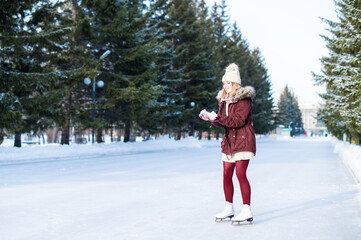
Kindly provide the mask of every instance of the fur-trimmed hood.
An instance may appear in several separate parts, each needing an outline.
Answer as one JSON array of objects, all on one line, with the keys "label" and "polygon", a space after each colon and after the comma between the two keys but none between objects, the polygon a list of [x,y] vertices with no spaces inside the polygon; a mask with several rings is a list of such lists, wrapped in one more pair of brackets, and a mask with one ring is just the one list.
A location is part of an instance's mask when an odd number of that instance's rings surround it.
[{"label": "fur-trimmed hood", "polygon": [[[232,99],[233,103],[234,102],[247,98],[251,98],[252,99],[254,98],[256,93],[255,94],[255,89],[251,86],[244,86],[246,87],[242,87],[238,89],[237,88],[236,94]],[[219,91],[216,98],[220,102],[224,101],[226,99],[221,99],[221,95],[223,90],[222,90],[220,91]]]}]

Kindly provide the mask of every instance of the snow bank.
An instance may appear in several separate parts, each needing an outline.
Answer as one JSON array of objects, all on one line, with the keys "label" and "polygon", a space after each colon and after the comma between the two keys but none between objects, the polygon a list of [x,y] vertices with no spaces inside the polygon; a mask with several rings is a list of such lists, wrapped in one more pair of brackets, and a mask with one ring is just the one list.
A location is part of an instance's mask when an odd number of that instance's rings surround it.
[{"label": "snow bank", "polygon": [[73,159],[82,158],[86,156],[96,157],[103,156],[139,153],[144,153],[151,152],[172,150],[186,148],[198,148],[207,147],[207,145],[220,144],[220,141],[199,141],[198,139],[191,137],[186,138],[181,141],[178,141],[168,138],[168,136],[163,136],[155,140],[151,140],[144,142],[130,142],[126,143],[122,142],[118,142],[110,144],[78,144],[64,145],[56,144],[34,145],[25,145],[21,148],[17,148],[5,146],[0,146],[0,165],[26,162],[53,161],[59,159]]},{"label": "snow bank", "polygon": [[361,182],[361,147],[357,145],[354,145],[340,141],[335,138],[332,141],[334,145],[334,152],[338,154],[345,163],[350,169],[359,183]]}]

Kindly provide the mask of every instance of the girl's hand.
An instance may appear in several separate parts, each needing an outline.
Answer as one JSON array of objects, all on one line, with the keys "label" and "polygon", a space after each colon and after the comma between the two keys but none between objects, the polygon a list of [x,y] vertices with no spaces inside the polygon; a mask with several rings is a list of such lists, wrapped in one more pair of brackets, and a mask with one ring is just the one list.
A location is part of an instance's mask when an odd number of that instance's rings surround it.
[{"label": "girl's hand", "polygon": [[202,120],[206,121],[210,121],[210,119],[207,114],[203,113],[200,113],[199,116]]},{"label": "girl's hand", "polygon": [[211,122],[218,122],[221,118],[221,116],[219,115],[217,116],[213,119],[212,118]]}]

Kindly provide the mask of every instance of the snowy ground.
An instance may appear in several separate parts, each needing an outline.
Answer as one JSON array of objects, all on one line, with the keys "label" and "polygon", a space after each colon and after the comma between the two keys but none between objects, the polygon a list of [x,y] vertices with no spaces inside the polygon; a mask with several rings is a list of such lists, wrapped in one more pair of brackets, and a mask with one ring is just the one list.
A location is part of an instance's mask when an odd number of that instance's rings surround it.
[{"label": "snowy ground", "polygon": [[344,161],[346,165],[350,170],[356,179],[359,184],[361,181],[361,146],[357,145],[350,144],[346,142],[339,141],[333,138],[332,142],[334,146],[334,152],[338,154],[343,161]]},{"label": "snowy ground", "polygon": [[[222,174],[222,167],[219,141],[200,141],[189,139],[177,142],[164,139],[143,143],[96,145],[47,146],[27,147],[19,149],[0,147],[0,240],[80,240],[177,239],[181,240],[190,239],[245,239],[259,240],[266,239],[326,240],[338,239],[361,239],[361,217],[360,186],[355,177],[344,163],[340,151],[334,152],[335,144],[324,139],[302,138],[289,140],[260,139],[257,144],[258,154],[251,162],[248,173],[252,188],[252,206],[255,222],[251,225],[232,226],[230,222],[214,223],[214,215],[223,209]],[[238,185],[235,180],[235,211],[240,211],[241,201]]]}]

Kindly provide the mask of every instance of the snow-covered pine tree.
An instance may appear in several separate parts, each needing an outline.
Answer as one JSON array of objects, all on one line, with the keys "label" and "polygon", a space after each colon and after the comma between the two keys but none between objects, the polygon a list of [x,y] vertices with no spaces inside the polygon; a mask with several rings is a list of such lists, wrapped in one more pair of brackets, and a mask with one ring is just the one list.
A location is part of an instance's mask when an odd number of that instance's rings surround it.
[{"label": "snow-covered pine tree", "polygon": [[184,118],[188,125],[184,128],[189,131],[190,136],[193,132],[194,124],[198,130],[209,129],[209,125],[197,116],[202,109],[215,110],[219,107],[215,100],[215,96],[217,92],[219,84],[215,85],[215,72],[213,67],[214,65],[212,60],[213,54],[213,48],[209,46],[212,41],[211,28],[212,23],[208,15],[208,9],[204,0],[200,1],[195,1],[196,20],[192,26],[193,36],[193,40],[188,43],[188,50],[190,53],[186,71],[187,72],[187,76],[190,80],[186,85]]},{"label": "snow-covered pine tree", "polygon": [[154,54],[156,57],[155,62],[156,72],[155,85],[159,87],[159,94],[157,98],[150,107],[148,105],[150,116],[153,120],[148,122],[147,118],[143,118],[143,120],[139,122],[140,127],[147,130],[150,133],[161,133],[165,134],[168,132],[169,112],[169,104],[171,101],[168,95],[163,93],[168,89],[167,83],[164,80],[171,70],[172,59],[175,57],[173,53],[173,47],[170,43],[171,34],[164,32],[168,27],[168,17],[170,6],[170,0],[151,0],[149,10],[147,13],[147,27],[153,35],[157,44]]},{"label": "snow-covered pine tree", "polygon": [[[103,142],[102,129],[117,128],[124,124],[119,123],[120,112],[111,112],[115,106],[112,98],[107,95],[106,89],[111,89],[113,79],[119,77],[114,71],[114,67],[116,60],[117,51],[115,49],[117,46],[113,42],[123,42],[118,37],[123,28],[113,26],[119,26],[119,21],[116,16],[119,15],[126,16],[126,7],[122,2],[116,1],[93,1],[85,0],[80,3],[79,19],[82,19],[77,30],[81,33],[77,35],[79,42],[86,43],[87,65],[93,71],[89,71],[86,76],[91,79],[91,83],[88,87],[82,82],[76,85],[77,93],[73,98],[73,103],[78,101],[77,109],[78,113],[75,120],[79,130],[94,128],[95,134],[95,141],[99,143]],[[95,82],[95,90],[94,94],[95,100],[93,104],[92,90],[92,86]],[[97,87],[100,81],[104,82],[104,87]],[[104,55],[109,50],[111,54]]]},{"label": "snow-covered pine tree", "polygon": [[[213,91],[209,91],[212,93],[213,97],[208,99],[207,109],[211,110],[218,111],[218,104],[215,98],[218,92],[222,87],[222,82],[221,82],[225,69],[232,61],[229,56],[231,47],[230,48],[231,41],[229,37],[230,33],[229,21],[229,17],[227,13],[227,5],[225,0],[222,0],[221,3],[213,2],[215,3],[211,6],[210,17],[210,24],[206,26],[210,29],[208,31],[209,39],[208,45],[212,52],[211,58],[210,58],[212,67],[214,74],[214,78],[212,83],[212,87]],[[223,132],[223,129],[212,126],[211,129],[218,135]],[[201,130],[205,131],[210,130],[207,125],[203,124]]]},{"label": "snow-covered pine tree", "polygon": [[149,10],[143,1],[121,1],[109,0],[106,5],[103,1],[87,1],[87,8],[93,13],[93,30],[95,36],[93,40],[95,45],[105,46],[112,51],[111,57],[107,59],[108,63],[107,69],[104,67],[100,76],[105,83],[104,92],[104,101],[99,103],[104,107],[104,117],[108,124],[118,127],[124,127],[124,142],[130,141],[131,128],[136,126],[146,118],[147,113],[150,102],[157,98],[160,90],[154,83],[156,76],[156,68],[155,64],[157,55],[156,51],[157,47],[157,43],[152,33],[153,29],[148,27],[148,12]]},{"label": "snow-covered pine tree", "polygon": [[226,1],[222,0],[220,5],[216,1],[212,7],[211,15],[212,25],[212,30],[211,32],[213,40],[210,45],[211,45],[214,52],[212,59],[214,65],[213,67],[215,71],[215,81],[220,81],[224,73],[225,68],[231,63],[229,57],[230,52],[230,48],[229,44],[231,44],[229,40],[230,29],[229,22],[229,17],[227,14],[227,8]]},{"label": "snow-covered pine tree", "polygon": [[14,40],[20,33],[21,29],[23,29],[25,24],[20,22],[24,21],[25,15],[28,15],[33,5],[32,1],[16,1],[12,2],[4,2],[1,4],[0,15],[0,85],[0,129],[1,139],[5,135],[5,131],[9,131],[13,130],[13,122],[19,122],[21,118],[21,106],[19,100],[19,98],[14,91],[16,86],[14,82],[9,80],[10,74],[15,75],[17,70],[17,64],[15,56],[14,58],[15,46]]},{"label": "snow-covered pine tree", "polygon": [[299,108],[298,101],[293,92],[289,89],[287,85],[286,86],[280,96],[277,106],[278,108],[276,114],[276,124],[278,125],[282,125],[286,127],[291,127],[292,129],[291,134],[292,136],[302,134],[303,132],[303,125],[301,112]]},{"label": "snow-covered pine tree", "polygon": [[65,73],[64,77],[60,78],[57,86],[59,91],[63,94],[60,100],[61,108],[61,117],[57,119],[57,123],[60,127],[62,132],[61,144],[70,144],[70,126],[75,123],[79,110],[79,106],[76,100],[79,94],[79,87],[84,85],[84,78],[88,77],[93,78],[99,73],[99,58],[101,53],[98,52],[94,53],[89,48],[89,30],[87,26],[89,23],[84,15],[84,9],[78,5],[83,2],[76,0],[69,0],[64,2],[61,11],[63,18],[59,24],[62,24],[66,26],[72,26],[72,32],[62,37],[63,40],[67,43],[63,50],[61,55],[56,63],[56,68]]},{"label": "snow-covered pine tree", "polygon": [[361,1],[357,0],[341,0],[336,2],[339,21],[338,22],[322,19],[330,26],[329,31],[332,37],[326,36],[322,36],[326,42],[329,50],[329,56],[321,58],[321,62],[323,66],[322,74],[314,74],[315,83],[326,85],[326,93],[321,95],[325,101],[324,108],[321,112],[322,118],[329,130],[335,133],[337,137],[342,138],[343,133],[348,134],[357,139],[361,139],[361,59],[361,21]]},{"label": "snow-covered pine tree", "polygon": [[244,85],[249,85],[253,86],[256,90],[256,95],[253,101],[253,113],[254,129],[256,133],[261,134],[265,134],[274,129],[273,96],[272,98],[271,93],[271,85],[270,81],[269,76],[259,49],[254,49],[249,56],[250,60],[246,62],[248,63],[247,67],[242,80],[244,83]]},{"label": "snow-covered pine tree", "polygon": [[27,76],[25,74],[29,73],[31,68],[31,63],[27,61],[27,57],[23,58],[22,56],[28,56],[28,52],[23,45],[21,40],[25,41],[31,37],[28,34],[26,27],[26,18],[30,16],[34,3],[33,1],[18,1],[16,7],[13,7],[14,2],[6,2],[2,3],[0,29],[1,33],[0,38],[1,44],[0,53],[1,51],[0,88],[1,107],[0,118],[1,132],[5,131],[16,134],[14,145],[16,147],[21,147],[21,133],[25,131],[25,124],[23,120],[24,112],[24,102],[22,99],[27,98],[30,94],[28,90],[32,90],[30,87],[29,81],[22,79],[19,75]]},{"label": "snow-covered pine tree", "polygon": [[2,15],[2,20],[1,45],[1,89],[6,94],[0,94],[4,97],[6,117],[4,121],[8,126],[6,127],[9,132],[15,132],[15,146],[21,147],[21,133],[30,132],[34,134],[44,130],[48,127],[57,116],[56,105],[57,94],[49,94],[53,89],[60,77],[64,75],[64,72],[56,72],[56,68],[53,67],[52,62],[56,60],[63,47],[62,37],[72,30],[72,28],[58,24],[61,18],[57,9],[60,5],[56,2],[42,1],[19,1],[18,5],[13,2],[5,2],[1,9],[6,9]]},{"label": "snow-covered pine tree", "polygon": [[291,125],[292,129],[291,134],[293,136],[302,135],[304,132],[302,116],[301,110],[300,110],[298,101],[296,96],[293,93],[293,105],[295,109],[294,123],[293,121]]},{"label": "snow-covered pine tree", "polygon": [[340,139],[342,139],[344,134],[345,134],[350,137],[350,130],[344,121],[343,118],[337,108],[336,109],[333,103],[334,101],[329,98],[333,95],[331,93],[330,95],[330,90],[327,90],[328,94],[324,94],[322,95],[325,100],[325,104],[324,102],[319,110],[319,118],[324,122],[328,129],[332,131],[332,134]]},{"label": "snow-covered pine tree", "polygon": [[[164,34],[161,30],[166,21],[168,5],[169,0],[151,0],[149,3],[149,7],[145,14],[146,22],[146,31],[147,39],[152,41],[152,53],[153,51],[152,60],[153,62],[151,66],[155,74],[152,79],[152,83],[156,90],[149,99],[149,101],[145,102],[139,115],[137,122],[138,130],[143,132],[145,136],[147,135],[160,133],[164,131],[162,121],[165,117],[166,112],[163,110],[167,108],[167,104],[159,101],[163,88],[160,86],[158,81],[161,67],[158,65],[160,57],[164,57],[166,49],[164,39]],[[149,119],[153,119],[150,122]]]},{"label": "snow-covered pine tree", "polygon": [[[204,84],[212,79],[211,69],[207,57],[209,51],[207,52],[204,39],[202,41],[202,31],[205,31],[201,25],[200,19],[197,15],[197,8],[196,1],[192,0],[173,0],[169,2],[167,10],[167,16],[162,25],[161,32],[164,37],[163,42],[165,47],[160,57],[159,66],[158,84],[163,87],[163,93],[158,101],[164,106],[163,108],[166,118],[163,119],[163,124],[167,126],[166,131],[177,129],[177,138],[180,138],[181,133],[190,130],[189,124],[194,118],[194,114],[202,105],[201,95],[205,93]],[[198,107],[192,108],[190,102],[194,102]]]}]

